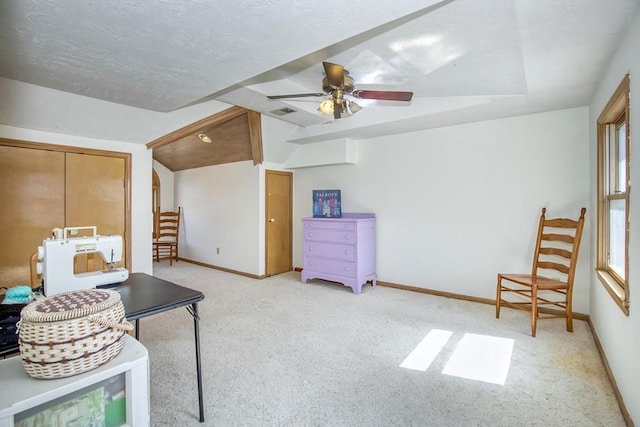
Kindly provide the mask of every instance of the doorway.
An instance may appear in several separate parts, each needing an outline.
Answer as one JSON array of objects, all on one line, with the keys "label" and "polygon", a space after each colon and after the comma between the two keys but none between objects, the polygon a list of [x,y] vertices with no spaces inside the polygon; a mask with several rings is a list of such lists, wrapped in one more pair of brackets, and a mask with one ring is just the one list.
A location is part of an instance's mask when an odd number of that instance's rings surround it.
[{"label": "doorway", "polygon": [[293,174],[289,172],[266,170],[265,175],[266,195],[265,208],[266,216],[265,221],[266,239],[266,276],[272,276],[292,270],[292,194]]}]

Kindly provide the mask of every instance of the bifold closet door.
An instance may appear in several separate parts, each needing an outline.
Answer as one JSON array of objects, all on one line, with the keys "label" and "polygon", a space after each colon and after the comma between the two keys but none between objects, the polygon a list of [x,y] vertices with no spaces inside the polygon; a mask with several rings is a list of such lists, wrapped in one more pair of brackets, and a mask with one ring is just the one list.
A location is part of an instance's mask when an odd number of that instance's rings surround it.
[{"label": "bifold closet door", "polygon": [[29,265],[31,255],[36,252],[43,239],[51,236],[52,228],[63,227],[65,223],[65,153],[59,152],[10,146],[0,146],[0,286],[29,285],[30,281]]},{"label": "bifold closet door", "polygon": [[[66,153],[66,226],[97,226],[97,234],[104,235],[115,234],[123,237],[123,254],[122,261],[115,266],[119,267],[125,266],[125,260],[128,255],[125,251],[127,235],[125,227],[125,162],[123,158],[73,153]],[[96,254],[92,254],[87,257],[86,263],[82,258],[77,256],[75,268],[76,273],[99,270],[105,268],[101,257]]]}]

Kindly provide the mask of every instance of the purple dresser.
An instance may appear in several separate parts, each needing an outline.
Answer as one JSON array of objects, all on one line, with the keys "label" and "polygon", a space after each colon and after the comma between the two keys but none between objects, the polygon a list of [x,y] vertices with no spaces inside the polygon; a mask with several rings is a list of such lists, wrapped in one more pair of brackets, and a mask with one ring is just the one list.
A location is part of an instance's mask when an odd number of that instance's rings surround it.
[{"label": "purple dresser", "polygon": [[375,235],[375,214],[357,213],[343,213],[342,218],[303,218],[303,270],[301,274],[302,283],[306,283],[310,279],[317,278],[341,283],[352,288],[354,294],[360,294],[362,287],[370,279],[375,286],[376,282]]}]

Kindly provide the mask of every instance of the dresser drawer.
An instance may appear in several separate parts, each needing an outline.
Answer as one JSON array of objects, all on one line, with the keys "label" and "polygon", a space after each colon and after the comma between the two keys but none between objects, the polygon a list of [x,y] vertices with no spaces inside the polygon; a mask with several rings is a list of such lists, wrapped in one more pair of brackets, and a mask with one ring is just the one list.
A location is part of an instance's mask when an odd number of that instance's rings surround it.
[{"label": "dresser drawer", "polygon": [[305,241],[321,241],[325,242],[346,243],[355,243],[356,239],[356,234],[352,231],[347,231],[327,229],[304,229],[304,237]]},{"label": "dresser drawer", "polygon": [[305,230],[316,229],[322,229],[345,230],[355,230],[356,225],[352,222],[347,222],[336,220],[306,220],[303,224]]},{"label": "dresser drawer", "polygon": [[335,258],[350,261],[356,261],[356,253],[355,246],[349,245],[309,241],[304,241],[304,256],[311,256]]},{"label": "dresser drawer", "polygon": [[343,261],[311,257],[305,257],[304,262],[304,269],[311,271],[317,271],[332,275],[346,277],[356,277],[356,268],[354,263]]}]

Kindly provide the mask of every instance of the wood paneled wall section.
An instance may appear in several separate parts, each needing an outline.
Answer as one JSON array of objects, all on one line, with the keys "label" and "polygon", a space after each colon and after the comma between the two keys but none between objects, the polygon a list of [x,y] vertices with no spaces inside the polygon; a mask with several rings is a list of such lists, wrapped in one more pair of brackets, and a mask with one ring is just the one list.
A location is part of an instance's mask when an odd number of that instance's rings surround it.
[{"label": "wood paneled wall section", "polygon": [[[20,284],[29,284],[29,259],[44,239],[50,236],[52,228],[70,226],[97,226],[98,234],[118,234],[124,236],[123,265],[130,269],[130,243],[128,238],[130,226],[130,191],[131,161],[130,154],[10,140],[0,139],[0,237],[0,286],[12,286]],[[76,272],[89,271],[103,268],[100,256],[91,255],[79,262]]]},{"label": "wood paneled wall section", "polygon": [[64,224],[64,203],[65,181],[64,177],[65,153],[5,146],[0,146],[0,286],[6,287],[20,284],[29,285],[29,258],[44,238],[51,235],[51,230]]},{"label": "wood paneled wall section", "polygon": [[[72,153],[66,153],[65,222],[66,226],[96,226],[98,234],[105,235],[111,234],[125,236],[125,159],[112,157]],[[75,272],[93,271],[105,268],[101,256],[94,254],[86,257],[88,261],[84,262],[84,256],[77,259]],[[123,259],[127,258],[126,250],[123,250]],[[122,263],[116,265],[120,268]]]}]

